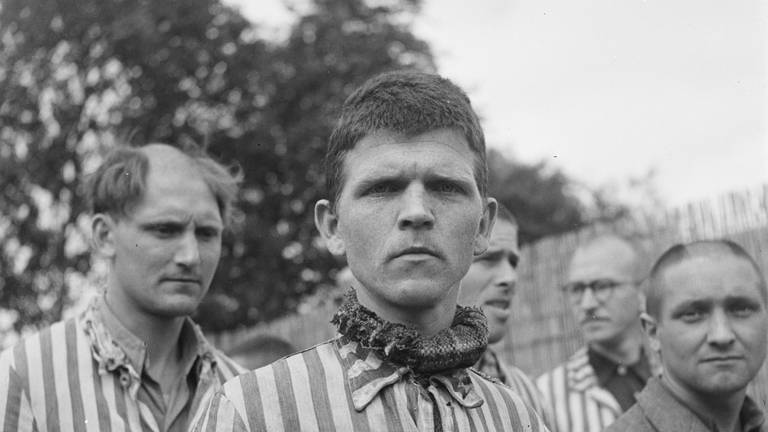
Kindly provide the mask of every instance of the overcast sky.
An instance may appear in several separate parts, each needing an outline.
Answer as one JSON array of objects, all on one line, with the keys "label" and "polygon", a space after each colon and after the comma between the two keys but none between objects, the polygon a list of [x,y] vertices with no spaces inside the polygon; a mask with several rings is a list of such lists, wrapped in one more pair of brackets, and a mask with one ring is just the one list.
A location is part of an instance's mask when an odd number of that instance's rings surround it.
[{"label": "overcast sky", "polygon": [[[466,88],[483,121],[489,145],[521,160],[531,162],[544,159],[589,186],[625,185],[629,179],[655,169],[657,190],[668,204],[677,205],[729,191],[755,187],[768,181],[768,42],[768,8],[760,0],[610,0],[588,1],[556,0],[427,0],[413,30],[429,42],[437,58],[439,72]],[[267,24],[278,34],[290,19],[282,7],[282,0],[228,0],[256,22]]]}]

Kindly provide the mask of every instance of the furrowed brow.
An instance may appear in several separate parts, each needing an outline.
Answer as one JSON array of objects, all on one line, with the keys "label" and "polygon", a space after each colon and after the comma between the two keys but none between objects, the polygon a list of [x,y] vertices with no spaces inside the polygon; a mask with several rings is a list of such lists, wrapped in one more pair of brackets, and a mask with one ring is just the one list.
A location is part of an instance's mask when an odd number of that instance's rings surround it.
[{"label": "furrowed brow", "polygon": [[676,306],[672,311],[673,315],[684,311],[693,309],[696,310],[709,310],[712,306],[712,301],[705,299],[697,299],[693,300],[686,301]]},{"label": "furrowed brow", "polygon": [[427,178],[427,182],[446,182],[453,183],[459,186],[468,191],[474,187],[474,177],[469,175],[469,177],[462,175],[446,175],[439,173],[431,173]]},{"label": "furrowed brow", "polygon": [[759,307],[762,303],[759,296],[754,297],[746,296],[726,296],[724,303],[727,306],[742,305],[746,305],[750,306]]}]

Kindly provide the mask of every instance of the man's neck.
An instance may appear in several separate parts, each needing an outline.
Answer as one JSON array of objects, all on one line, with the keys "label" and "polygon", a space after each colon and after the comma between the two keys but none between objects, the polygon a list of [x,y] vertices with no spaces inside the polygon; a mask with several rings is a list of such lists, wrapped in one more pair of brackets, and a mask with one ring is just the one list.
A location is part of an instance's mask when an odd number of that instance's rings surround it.
[{"label": "man's neck", "polygon": [[178,364],[180,353],[179,339],[185,317],[159,317],[145,313],[129,306],[129,300],[118,298],[114,291],[108,289],[105,298],[107,305],[118,320],[133,334],[146,343],[146,351],[149,367],[148,373],[152,376],[157,377],[169,376],[170,368],[175,368]]},{"label": "man's neck", "polygon": [[710,396],[698,394],[679,384],[665,372],[662,377],[662,382],[676,397],[701,418],[707,421],[713,421],[717,426],[717,431],[730,432],[736,432],[741,430],[740,417],[741,410],[746,396],[746,388],[731,394],[718,394],[714,396]]},{"label": "man's neck", "polygon": [[450,327],[453,321],[456,309],[456,301],[445,301],[431,308],[425,309],[406,309],[398,308],[383,302],[376,298],[371,296],[365,289],[356,289],[358,300],[360,304],[375,313],[381,318],[387,321],[412,327],[416,329],[421,336],[430,337],[445,329]]},{"label": "man's neck", "polygon": [[634,328],[626,334],[614,341],[597,343],[595,342],[589,344],[590,349],[609,359],[618,364],[629,365],[636,363],[642,354],[642,334],[639,326]]}]

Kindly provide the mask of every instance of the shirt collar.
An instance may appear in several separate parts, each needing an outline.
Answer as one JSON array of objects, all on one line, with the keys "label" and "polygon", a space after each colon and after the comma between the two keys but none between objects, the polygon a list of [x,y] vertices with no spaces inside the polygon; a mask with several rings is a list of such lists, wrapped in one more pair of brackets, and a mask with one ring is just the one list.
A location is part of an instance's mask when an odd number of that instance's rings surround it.
[{"label": "shirt collar", "polygon": [[145,365],[146,353],[146,343],[126,328],[113,312],[107,304],[104,297],[100,296],[96,301],[95,314],[100,324],[104,326],[107,334],[113,343],[122,350],[125,355],[124,357],[140,375]]},{"label": "shirt collar", "polygon": [[[607,382],[616,374],[623,375],[630,371],[639,377],[646,378],[650,376],[650,366],[646,356],[642,350],[639,359],[634,363],[629,365],[625,365],[615,362],[611,359],[594,350],[590,347],[587,351],[588,360],[593,369],[598,382],[601,387],[605,387]],[[619,372],[622,367],[624,372]]]},{"label": "shirt collar", "polygon": [[[129,386],[135,382],[137,387],[146,366],[146,343],[124,326],[106,303],[103,296],[99,296],[90,305],[81,318],[86,331],[90,338],[93,356],[97,362],[100,373],[120,371],[122,384]],[[182,364],[187,375],[199,358],[214,365],[215,361],[213,350],[200,329],[190,318],[186,317],[182,326],[180,341],[182,348]]]},{"label": "shirt collar", "polygon": [[[361,411],[385,388],[403,379],[413,379],[413,373],[409,367],[397,365],[381,356],[373,350],[365,349],[357,343],[342,337],[336,341],[342,361],[347,372],[347,378],[352,394],[353,405],[357,411]],[[479,407],[483,402],[474,389],[471,379],[467,370],[462,368],[430,375],[426,378],[431,386],[445,391],[462,406],[469,408]]]},{"label": "shirt collar", "polygon": [[765,422],[765,413],[755,401],[748,396],[746,396],[740,413],[740,419],[744,432],[760,431],[762,426]]},{"label": "shirt collar", "polygon": [[483,355],[474,367],[477,370],[506,384],[508,379],[506,370],[493,349],[489,347],[486,350]]},{"label": "shirt collar", "polygon": [[[637,403],[641,406],[646,415],[653,425],[659,430],[692,431],[706,429],[717,431],[715,423],[710,419],[705,419],[699,416],[667,389],[659,378],[653,377],[648,382],[645,388],[638,397]],[[750,397],[746,396],[740,412],[740,420],[744,432],[759,432],[765,420],[763,411]]]}]

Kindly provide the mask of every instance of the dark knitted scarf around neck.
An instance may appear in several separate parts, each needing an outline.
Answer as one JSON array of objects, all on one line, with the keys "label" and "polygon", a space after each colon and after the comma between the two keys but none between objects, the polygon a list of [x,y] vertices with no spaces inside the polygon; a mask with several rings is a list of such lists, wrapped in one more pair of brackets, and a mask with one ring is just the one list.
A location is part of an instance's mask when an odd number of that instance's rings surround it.
[{"label": "dark knitted scarf around neck", "polygon": [[427,374],[472,366],[479,360],[486,348],[488,339],[487,321],[481,310],[476,307],[457,306],[452,325],[431,337],[422,337],[414,328],[384,320],[358,302],[354,289],[349,289],[345,295],[343,302],[331,321],[341,334],[369,349],[375,350],[393,363],[408,366],[417,374]]}]

